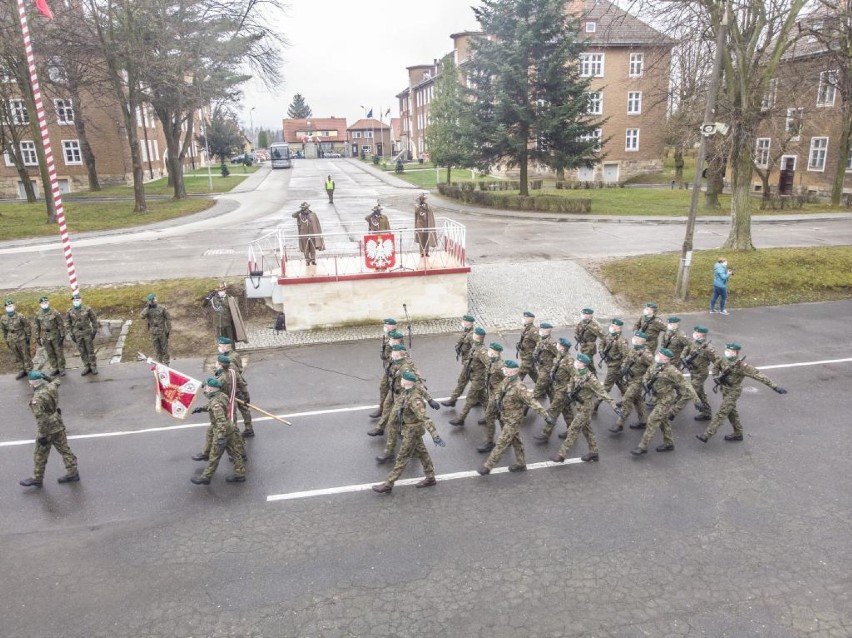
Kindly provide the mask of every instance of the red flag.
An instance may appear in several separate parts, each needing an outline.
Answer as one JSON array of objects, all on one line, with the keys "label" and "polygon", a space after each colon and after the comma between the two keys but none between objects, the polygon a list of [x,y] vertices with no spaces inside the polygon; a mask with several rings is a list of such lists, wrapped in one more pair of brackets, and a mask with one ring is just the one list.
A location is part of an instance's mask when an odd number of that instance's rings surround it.
[{"label": "red flag", "polygon": [[36,6],[38,10],[41,14],[49,19],[53,19],[53,16],[52,12],[48,6],[46,0],[35,0]]},{"label": "red flag", "polygon": [[154,372],[156,388],[156,403],[155,407],[157,412],[164,410],[176,418],[183,419],[188,415],[198,392],[202,386],[201,382],[172,369],[165,365],[157,363],[151,368]]}]

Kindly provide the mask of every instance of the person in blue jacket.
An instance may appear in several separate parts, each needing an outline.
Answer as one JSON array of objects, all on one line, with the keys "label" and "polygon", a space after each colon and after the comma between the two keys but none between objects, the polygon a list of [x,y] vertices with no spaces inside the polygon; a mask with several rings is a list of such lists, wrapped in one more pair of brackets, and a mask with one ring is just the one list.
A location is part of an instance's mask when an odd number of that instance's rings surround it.
[{"label": "person in blue jacket", "polygon": [[710,304],[710,312],[715,314],[717,298],[719,302],[719,312],[724,315],[729,314],[726,308],[726,304],[728,293],[728,279],[733,275],[733,270],[729,269],[726,258],[720,258],[714,266],[714,289]]}]

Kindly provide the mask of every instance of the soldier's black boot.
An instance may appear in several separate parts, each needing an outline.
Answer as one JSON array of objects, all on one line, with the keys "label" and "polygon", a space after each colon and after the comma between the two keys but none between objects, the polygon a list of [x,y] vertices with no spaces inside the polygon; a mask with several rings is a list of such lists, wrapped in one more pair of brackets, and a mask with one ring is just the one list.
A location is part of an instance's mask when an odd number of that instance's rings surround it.
[{"label": "soldier's black boot", "polygon": [[96,376],[97,375],[99,374],[97,367],[94,366],[90,368],[90,370],[91,374]]},{"label": "soldier's black boot", "polygon": [[533,436],[534,440],[538,442],[543,444],[548,442],[549,440],[549,436],[543,433],[540,433]]},{"label": "soldier's black boot", "polygon": [[477,452],[482,453],[488,453],[496,447],[494,442],[489,441],[484,443],[476,448]]},{"label": "soldier's black boot", "polygon": [[43,483],[42,479],[29,478],[19,481],[19,485],[26,487],[42,487]]},{"label": "soldier's black boot", "polygon": [[372,490],[378,493],[383,494],[391,493],[393,487],[385,484],[380,484],[372,486]]},{"label": "soldier's black boot", "polygon": [[91,373],[92,373],[92,371],[90,367],[88,366],[87,365],[81,373],[81,376],[85,376]]},{"label": "soldier's black boot", "polygon": [[707,443],[709,439],[708,438],[705,434],[698,434],[700,435],[696,435],[696,438],[701,441],[705,443]]},{"label": "soldier's black boot", "polygon": [[477,425],[484,426],[482,425],[486,425],[486,419],[482,418],[477,421]]},{"label": "soldier's black boot", "polygon": [[647,453],[647,450],[640,447],[636,447],[635,449],[631,450],[631,454],[635,455],[633,456],[638,456],[643,455]]},{"label": "soldier's black boot", "polygon": [[375,429],[367,432],[368,436],[372,436],[372,437],[384,435],[384,430],[382,429]]},{"label": "soldier's black boot", "polygon": [[622,425],[615,425],[614,427],[610,428],[609,429],[610,432],[616,434],[620,433],[624,430]]},{"label": "soldier's black boot", "polygon": [[723,440],[730,441],[742,441],[744,436],[740,433],[735,433],[733,434],[725,435]]},{"label": "soldier's black boot", "polygon": [[251,438],[255,437],[255,433],[252,427],[249,427],[245,428],[242,434],[243,439],[244,438]]},{"label": "soldier's black boot", "polygon": [[448,423],[452,425],[458,427],[464,426],[464,419],[462,418],[458,418],[454,419],[451,419]]},{"label": "soldier's black boot", "polygon": [[389,454],[384,454],[379,456],[378,457],[377,455],[376,460],[378,464],[383,464],[393,459],[393,455]]},{"label": "soldier's black boot", "polygon": [[695,422],[696,421],[710,421],[712,417],[708,414],[700,414],[694,417]]},{"label": "soldier's black boot", "polygon": [[560,463],[564,462],[565,459],[566,458],[559,454],[555,454],[550,457],[550,460],[555,463]]},{"label": "soldier's black boot", "polygon": [[72,474],[67,474],[64,476],[58,478],[57,481],[61,484],[73,482],[79,482],[80,478],[79,474],[80,473],[76,472]]},{"label": "soldier's black boot", "polygon": [[191,456],[192,460],[197,461],[208,461],[209,459],[209,455],[202,453],[198,453]]},{"label": "soldier's black boot", "polygon": [[370,419],[371,418],[373,419],[380,418],[382,415],[382,410],[381,405],[378,409],[368,415]]},{"label": "soldier's black boot", "polygon": [[415,488],[424,488],[434,486],[437,484],[436,478],[434,477],[427,477],[415,484]]},{"label": "soldier's black boot", "polygon": [[490,474],[490,469],[483,465],[478,468],[477,471],[480,475],[485,475]]},{"label": "soldier's black boot", "polygon": [[27,371],[23,370],[16,375],[15,380],[19,380],[27,376]]},{"label": "soldier's black boot", "polygon": [[674,449],[674,444],[672,443],[663,443],[665,444],[660,445],[655,448],[657,452],[662,452],[673,451]]},{"label": "soldier's black boot", "polygon": [[582,462],[595,462],[599,461],[599,454],[596,452],[589,452],[581,457]]},{"label": "soldier's black boot", "polygon": [[190,479],[193,484],[200,485],[209,485],[211,481],[209,478],[202,476],[195,476]]},{"label": "soldier's black boot", "polygon": [[527,471],[527,467],[526,464],[514,464],[509,466],[508,471],[511,472],[520,472]]},{"label": "soldier's black boot", "polygon": [[456,399],[449,399],[444,401],[440,401],[441,405],[448,407],[454,407],[456,404]]},{"label": "soldier's black boot", "polygon": [[246,478],[244,475],[237,475],[233,474],[235,475],[230,475],[225,478],[226,482],[231,483],[240,483],[245,482]]},{"label": "soldier's black boot", "polygon": [[642,430],[646,429],[647,425],[646,423],[636,423],[629,425],[630,430],[631,429]]},{"label": "soldier's black boot", "polygon": [[50,373],[52,377],[63,376],[63,372],[62,371],[58,369],[55,369]]},{"label": "soldier's black boot", "polygon": [[558,436],[559,439],[566,439],[567,437],[567,429],[566,431],[559,433]]}]

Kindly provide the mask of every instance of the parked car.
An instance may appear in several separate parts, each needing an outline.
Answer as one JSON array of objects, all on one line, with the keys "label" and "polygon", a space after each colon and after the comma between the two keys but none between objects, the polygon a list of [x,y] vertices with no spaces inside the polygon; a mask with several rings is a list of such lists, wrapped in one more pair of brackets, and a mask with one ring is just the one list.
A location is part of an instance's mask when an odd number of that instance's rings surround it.
[{"label": "parked car", "polygon": [[324,152],[323,158],[341,158],[342,156],[340,153],[336,152]]},{"label": "parked car", "polygon": [[230,158],[231,164],[252,164],[257,162],[257,158],[255,153],[250,153],[246,154],[245,153]]}]

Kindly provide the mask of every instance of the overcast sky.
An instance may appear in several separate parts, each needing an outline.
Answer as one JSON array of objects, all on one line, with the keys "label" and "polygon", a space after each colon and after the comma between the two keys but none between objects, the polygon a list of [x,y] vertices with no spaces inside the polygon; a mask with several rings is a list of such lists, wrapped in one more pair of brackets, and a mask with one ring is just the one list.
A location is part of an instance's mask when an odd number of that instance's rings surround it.
[{"label": "overcast sky", "polygon": [[247,83],[241,117],[249,125],[249,111],[253,106],[252,118],[253,126],[280,129],[294,93],[302,93],[316,117],[345,117],[350,124],[365,115],[360,106],[374,109],[374,116],[390,107],[393,117],[399,116],[398,102],[394,96],[407,87],[407,66],[429,63],[452,50],[453,44],[450,34],[466,30],[474,30],[478,27],[471,8],[478,0],[374,0],[366,2],[351,0],[286,0],[289,8],[275,19],[276,28],[290,41],[284,52],[284,84],[276,94],[271,94],[256,82]]}]

